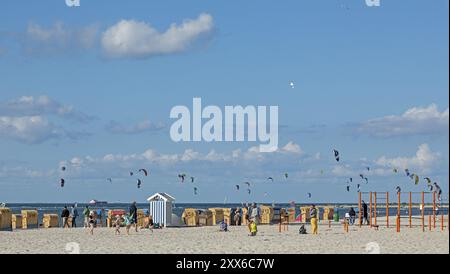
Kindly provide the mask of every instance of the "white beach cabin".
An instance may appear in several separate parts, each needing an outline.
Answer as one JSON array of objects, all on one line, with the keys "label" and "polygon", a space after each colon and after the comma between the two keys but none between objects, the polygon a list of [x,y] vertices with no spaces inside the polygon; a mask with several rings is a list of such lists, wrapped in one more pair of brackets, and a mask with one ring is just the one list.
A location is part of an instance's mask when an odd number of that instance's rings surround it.
[{"label": "white beach cabin", "polygon": [[172,213],[173,203],[175,200],[175,198],[166,193],[156,193],[147,199],[149,203],[149,213],[153,218],[153,222],[162,225],[166,227],[172,226]]}]

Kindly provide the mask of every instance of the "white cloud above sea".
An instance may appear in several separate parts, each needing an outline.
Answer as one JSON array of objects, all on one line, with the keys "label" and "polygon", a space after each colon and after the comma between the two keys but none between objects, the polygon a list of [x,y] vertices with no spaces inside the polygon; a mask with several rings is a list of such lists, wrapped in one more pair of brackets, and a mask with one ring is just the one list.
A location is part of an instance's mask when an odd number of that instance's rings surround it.
[{"label": "white cloud above sea", "polygon": [[418,135],[434,135],[439,134],[448,135],[449,129],[449,107],[442,111],[439,110],[436,104],[432,104],[427,107],[414,107],[409,109],[400,115],[391,115],[373,119],[357,124],[355,129],[356,133],[377,137],[392,137]]},{"label": "white cloud above sea", "polygon": [[214,25],[212,16],[206,13],[202,13],[195,19],[185,19],[181,25],[172,24],[165,32],[160,32],[153,27],[149,23],[132,20],[123,20],[108,28],[102,35],[101,42],[103,50],[106,56],[113,58],[148,58],[155,55],[163,55],[182,52],[188,49],[203,36],[212,32]]},{"label": "white cloud above sea", "polygon": [[50,140],[56,140],[67,139],[76,140],[89,134],[87,133],[65,128],[65,126],[56,123],[50,119],[55,117],[63,120],[75,121],[81,123],[87,123],[95,118],[83,113],[70,106],[66,106],[46,96],[23,96],[4,102],[0,102],[0,138],[4,138],[27,144],[40,144]]}]

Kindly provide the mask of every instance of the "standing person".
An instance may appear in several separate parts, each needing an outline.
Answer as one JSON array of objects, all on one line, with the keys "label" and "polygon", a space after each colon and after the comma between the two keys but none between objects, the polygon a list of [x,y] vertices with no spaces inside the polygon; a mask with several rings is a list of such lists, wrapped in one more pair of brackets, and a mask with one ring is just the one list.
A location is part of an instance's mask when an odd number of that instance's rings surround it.
[{"label": "standing person", "polygon": [[95,224],[95,212],[93,211],[91,211],[89,215],[89,219],[88,224],[89,224],[90,234],[93,235]]},{"label": "standing person", "polygon": [[88,205],[87,204],[84,210],[83,209],[84,223],[84,228],[88,228],[89,226],[89,220],[90,210]]},{"label": "standing person", "polygon": [[349,211],[349,221],[350,225],[354,225],[356,217],[356,213],[353,207],[351,207]]},{"label": "standing person", "polygon": [[250,219],[254,221],[257,224],[259,224],[259,215],[260,217],[259,209],[256,204],[257,203],[253,203],[252,206],[250,215]]},{"label": "standing person", "polygon": [[236,208],[234,218],[234,222],[236,226],[240,226],[241,224],[241,217],[240,208]]},{"label": "standing person", "polygon": [[64,229],[66,226],[69,227],[68,222],[68,218],[70,217],[70,213],[68,209],[67,210],[67,206],[64,206],[64,210],[63,208],[61,215],[63,227]]},{"label": "standing person", "polygon": [[137,213],[138,209],[137,208],[135,200],[131,205],[130,208],[129,212],[130,216],[130,223],[135,226],[135,231],[138,232],[137,221],[138,218]]},{"label": "standing person", "polygon": [[72,224],[72,228],[76,228],[77,227],[76,222],[77,217],[79,216],[77,208],[77,205],[76,204],[72,206],[71,209]]},{"label": "standing person", "polygon": [[257,224],[253,221],[255,220],[250,219],[250,221],[248,227],[250,232],[249,236],[256,236],[257,232]]},{"label": "standing person", "polygon": [[117,216],[116,214],[114,223],[115,231],[115,235],[120,235],[121,218],[118,214]]},{"label": "standing person", "polygon": [[313,204],[310,209],[310,218],[312,229],[312,234],[318,234],[318,214],[317,209],[314,204]]},{"label": "standing person", "polygon": [[363,201],[362,200],[363,216],[363,224],[364,222],[367,226],[369,224],[368,215],[368,208],[367,204]]}]

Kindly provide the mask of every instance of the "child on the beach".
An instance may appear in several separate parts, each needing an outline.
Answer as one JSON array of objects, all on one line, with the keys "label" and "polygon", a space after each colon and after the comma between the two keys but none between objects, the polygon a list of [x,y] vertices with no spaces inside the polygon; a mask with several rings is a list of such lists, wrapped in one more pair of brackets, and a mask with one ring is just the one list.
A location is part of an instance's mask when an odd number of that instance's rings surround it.
[{"label": "child on the beach", "polygon": [[227,224],[224,220],[220,222],[220,231],[223,232],[228,232],[228,226]]},{"label": "child on the beach", "polygon": [[116,217],[114,224],[115,230],[115,235],[120,235],[121,218],[119,215],[118,215],[114,216]]},{"label": "child on the beach", "polygon": [[257,232],[257,226],[256,222],[252,219],[250,219],[250,222],[248,226],[249,228],[250,233],[249,236],[256,236]]},{"label": "child on the beach", "polygon": [[93,235],[94,228],[95,224],[95,220],[94,216],[95,218],[94,214],[95,214],[92,210],[89,216],[89,224],[90,234]]}]

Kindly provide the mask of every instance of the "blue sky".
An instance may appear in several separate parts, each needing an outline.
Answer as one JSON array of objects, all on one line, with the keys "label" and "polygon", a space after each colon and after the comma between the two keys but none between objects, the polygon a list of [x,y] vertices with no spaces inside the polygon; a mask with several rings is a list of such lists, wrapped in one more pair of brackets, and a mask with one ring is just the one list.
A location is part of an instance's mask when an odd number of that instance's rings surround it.
[{"label": "blue sky", "polygon": [[[176,197],[179,202],[259,201],[263,202],[356,201],[357,176],[369,165],[369,185],[361,184],[363,191],[394,191],[397,184],[405,191],[426,191],[426,182],[416,186],[401,172],[394,174],[392,168],[408,168],[422,177],[430,176],[448,193],[448,88],[448,1],[381,1],[381,7],[367,7],[364,0],[320,1],[247,1],[237,4],[224,1],[195,2],[191,1],[82,1],[80,7],[68,8],[63,0],[31,1],[4,1],[0,13],[0,200],[8,202],[60,202],[96,199],[112,201],[142,201],[153,192],[164,191]],[[279,106],[280,150],[272,154],[256,153],[251,149],[259,143],[174,143],[169,135],[171,107],[178,105],[191,106],[193,97],[201,97],[204,105],[248,105]],[[141,189],[136,188],[135,177],[128,176],[128,171],[146,167],[150,172]],[[196,177],[196,182],[180,184],[177,176],[180,172]],[[332,152],[334,148],[340,150],[342,161],[336,164]],[[349,177],[354,179],[350,193],[345,190]],[[63,190],[58,186],[61,176],[67,180]],[[252,183],[250,196],[246,191],[245,180]],[[68,167],[64,173],[59,170],[60,164]],[[289,87],[289,81],[295,81],[295,89]],[[198,195],[193,195],[193,187],[199,188]],[[274,182],[267,182],[266,177],[275,177]],[[236,191],[235,184],[241,184],[241,191]],[[290,175],[287,180],[282,177],[286,171]],[[105,181],[112,176],[113,184]]]}]

